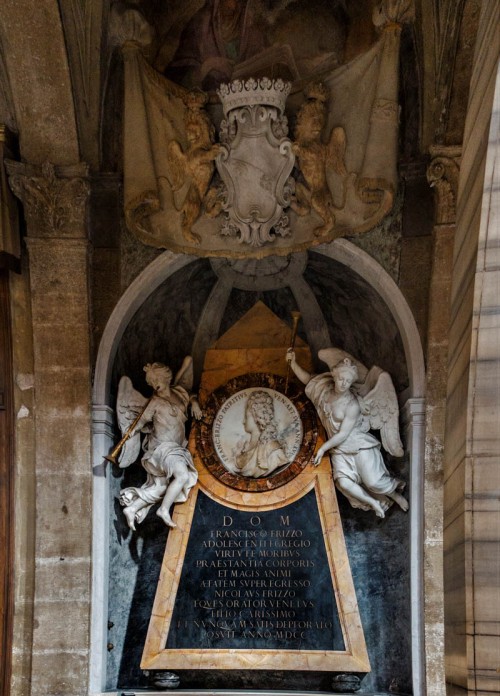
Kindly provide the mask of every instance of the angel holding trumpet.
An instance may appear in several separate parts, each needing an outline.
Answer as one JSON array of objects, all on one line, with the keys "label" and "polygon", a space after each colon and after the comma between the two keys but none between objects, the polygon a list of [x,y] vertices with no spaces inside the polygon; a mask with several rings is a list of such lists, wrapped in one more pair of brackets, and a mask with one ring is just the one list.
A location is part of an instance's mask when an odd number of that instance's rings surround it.
[{"label": "angel holding trumpet", "polygon": [[404,511],[408,511],[408,502],[400,492],[406,484],[390,474],[382,456],[380,442],[370,433],[369,429],[380,430],[384,448],[391,454],[398,457],[403,456],[403,449],[399,434],[398,418],[399,412],[397,398],[390,375],[374,365],[370,371],[339,349],[332,348],[319,351],[318,357],[328,365],[330,372],[318,375],[312,375],[298,365],[293,348],[287,350],[286,359],[294,373],[305,386],[305,392],[314,405],[329,439],[318,449],[313,464],[318,465],[325,454],[329,452],[336,486],[346,496],[353,507],[374,511],[378,517],[383,518],[388,508],[395,501]]},{"label": "angel holding trumpet", "polygon": [[188,355],[172,383],[173,374],[169,367],[157,362],[145,365],[146,381],[154,390],[153,396],[148,399],[135,390],[130,379],[125,376],[120,379],[117,402],[117,418],[123,437],[108,459],[116,463],[115,455],[121,450],[117,463],[124,468],[135,462],[141,450],[141,432],[146,434],[142,444],[143,455],[141,462],[147,474],[146,482],[141,487],[128,487],[120,491],[120,499],[128,525],[134,531],[136,523],[142,522],[153,505],[161,501],[157,514],[170,527],[176,526],[170,515],[170,509],[173,503],[186,501],[192,487],[196,484],[198,475],[190,453],[187,448],[185,429],[189,406],[195,419],[200,419],[202,414],[196,397],[189,394],[193,379],[192,358]]}]

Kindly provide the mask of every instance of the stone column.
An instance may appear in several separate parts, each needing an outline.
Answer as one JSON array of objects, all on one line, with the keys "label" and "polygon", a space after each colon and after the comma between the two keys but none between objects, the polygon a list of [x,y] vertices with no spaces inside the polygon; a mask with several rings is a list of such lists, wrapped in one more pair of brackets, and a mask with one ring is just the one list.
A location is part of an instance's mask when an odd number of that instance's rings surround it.
[{"label": "stone column", "polygon": [[11,188],[23,203],[26,221],[33,325],[35,397],[36,467],[35,594],[34,601],[31,695],[82,696],[87,693],[88,672],[91,550],[91,441],[89,325],[89,245],[87,233],[86,214],[89,189],[85,165],[55,167],[47,163],[40,168],[11,162],[9,168]]},{"label": "stone column", "polygon": [[410,543],[411,616],[413,691],[414,696],[427,696],[426,681],[426,658],[424,642],[425,637],[423,607],[424,607],[423,552],[424,511],[422,501],[422,492],[424,488],[423,452],[424,446],[425,422],[425,398],[409,398],[401,409],[401,417],[405,435],[404,439],[406,448],[410,455]]},{"label": "stone column", "polygon": [[452,275],[460,149],[449,147],[431,148],[431,161],[427,171],[427,178],[435,193],[435,223],[433,229],[433,242],[432,263],[429,294],[429,309],[427,334],[426,419],[424,497],[425,506],[424,541],[425,628],[426,678],[428,696],[442,696],[444,689],[444,605],[443,582],[443,463],[447,385],[448,337],[450,318]]}]

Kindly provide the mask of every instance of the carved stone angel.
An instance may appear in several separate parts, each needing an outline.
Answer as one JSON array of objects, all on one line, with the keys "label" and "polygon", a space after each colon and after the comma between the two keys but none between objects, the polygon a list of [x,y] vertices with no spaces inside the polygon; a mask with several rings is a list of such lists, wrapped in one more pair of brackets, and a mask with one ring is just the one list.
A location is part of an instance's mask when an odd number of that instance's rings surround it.
[{"label": "carved stone angel", "polygon": [[141,449],[140,433],[146,433],[142,446],[143,452],[142,465],[147,473],[147,481],[140,487],[131,487],[120,490],[120,499],[129,527],[135,531],[135,524],[143,521],[153,504],[162,501],[157,513],[169,527],[175,527],[170,515],[171,505],[176,502],[185,502],[198,477],[191,455],[186,446],[185,426],[189,404],[195,418],[201,418],[201,410],[195,397],[189,395],[193,379],[192,358],[187,356],[172,385],[172,371],[162,363],[147,364],[144,368],[147,383],[154,388],[154,394],[149,400],[133,388],[131,380],[127,376],[122,377],[119,384],[117,404],[117,418],[122,433],[126,433],[138,414],[142,414],[130,433],[119,458],[120,468],[127,467],[136,461]]},{"label": "carved stone angel", "polygon": [[[318,357],[329,366],[331,372],[312,376],[297,364],[293,350],[287,351],[287,359],[295,374],[306,385],[305,392],[315,406],[329,439],[321,446],[315,457],[314,463],[318,465],[326,452],[330,452],[334,479],[337,487],[348,499],[353,507],[365,510],[373,509],[378,517],[383,517],[394,500],[404,511],[408,510],[408,503],[400,492],[406,484],[390,475],[382,457],[380,442],[369,433],[369,429],[380,430],[383,446],[391,454],[398,457],[403,455],[403,449],[399,434],[397,397],[389,374],[374,365],[369,372],[359,363],[359,371],[356,362],[341,350],[331,348],[319,351]],[[365,373],[360,383],[360,371]]]},{"label": "carved stone angel", "polygon": [[347,176],[344,160],[346,145],[345,131],[342,127],[333,128],[328,144],[322,143],[322,132],[326,123],[326,103],[328,96],[327,88],[322,83],[313,83],[306,91],[307,100],[298,113],[293,146],[293,151],[297,158],[299,168],[305,183],[298,181],[296,184],[295,197],[290,206],[300,216],[306,215],[313,209],[319,216],[323,223],[313,231],[316,236],[326,236],[334,227],[336,208],[328,185],[327,172],[329,167],[343,178]]},{"label": "carved stone angel", "polygon": [[[209,191],[209,187],[214,171],[214,161],[220,150],[220,146],[214,143],[215,130],[208,115],[203,108],[207,100],[207,96],[200,92],[190,92],[186,98],[187,108],[184,121],[188,143],[187,149],[183,151],[180,144],[174,140],[168,144],[168,155],[173,178],[173,190],[177,208],[182,214],[182,232],[186,240],[195,243],[200,243],[200,236],[193,232],[192,227],[199,217],[204,204],[208,215],[215,216],[220,212],[221,207],[217,202],[215,188]],[[181,200],[177,203],[179,196]]]}]

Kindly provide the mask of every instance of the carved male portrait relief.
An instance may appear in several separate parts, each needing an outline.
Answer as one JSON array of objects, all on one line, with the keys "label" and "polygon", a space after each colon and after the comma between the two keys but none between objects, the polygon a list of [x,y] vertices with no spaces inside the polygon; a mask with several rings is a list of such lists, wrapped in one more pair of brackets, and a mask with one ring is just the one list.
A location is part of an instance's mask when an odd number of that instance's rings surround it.
[{"label": "carved male portrait relief", "polygon": [[296,385],[289,384],[287,391],[284,378],[268,373],[247,373],[233,379],[210,394],[203,405],[203,417],[196,431],[197,446],[204,465],[218,481],[229,488],[256,493],[281,487],[292,480],[312,462],[317,436],[317,420],[311,402]]},{"label": "carved male portrait relief", "polygon": [[213,440],[216,452],[225,468],[232,473],[242,476],[257,478],[268,476],[293,461],[299,451],[302,440],[303,431],[300,417],[295,407],[287,397],[272,389],[258,388],[251,388],[240,391],[226,401],[217,414],[213,426]]}]

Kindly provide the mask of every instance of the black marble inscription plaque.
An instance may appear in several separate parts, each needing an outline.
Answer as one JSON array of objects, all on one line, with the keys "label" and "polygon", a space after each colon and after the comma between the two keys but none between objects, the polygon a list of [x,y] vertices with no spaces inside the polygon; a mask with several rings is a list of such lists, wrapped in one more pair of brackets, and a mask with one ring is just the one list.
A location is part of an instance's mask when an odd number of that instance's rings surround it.
[{"label": "black marble inscription plaque", "polygon": [[166,648],[229,649],[345,650],[315,495],[312,491],[301,499],[280,509],[256,513],[235,510],[215,502],[200,491],[197,501]]}]

